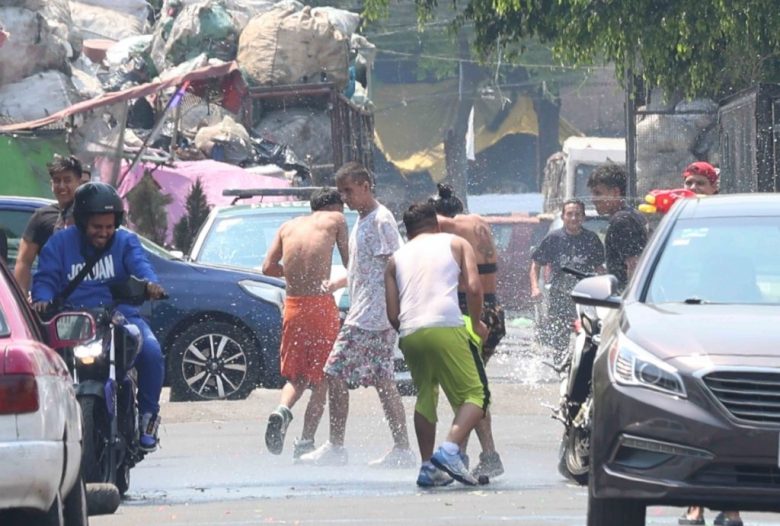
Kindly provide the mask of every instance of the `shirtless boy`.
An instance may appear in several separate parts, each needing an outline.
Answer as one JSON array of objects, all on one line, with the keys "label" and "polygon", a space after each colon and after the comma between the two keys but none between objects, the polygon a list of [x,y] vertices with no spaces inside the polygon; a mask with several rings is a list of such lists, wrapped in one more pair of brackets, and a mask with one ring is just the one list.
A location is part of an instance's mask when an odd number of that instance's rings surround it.
[{"label": "shirtless boy", "polygon": [[[479,276],[483,290],[482,320],[488,328],[488,335],[482,342],[482,358],[485,366],[495,352],[497,346],[506,333],[504,311],[496,297],[497,283],[496,277],[497,267],[497,253],[490,226],[481,216],[474,214],[464,214],[463,204],[448,185],[438,184],[438,195],[430,199],[436,210],[439,227],[441,232],[454,234],[466,240],[475,252]],[[475,477],[483,476],[494,477],[501,475],[504,471],[503,465],[494,443],[492,432],[492,419],[489,411],[475,429],[483,451],[480,455],[480,462],[472,472]],[[460,289],[458,295],[461,311],[464,316],[468,316],[466,293]]]},{"label": "shirtless boy", "polygon": [[287,428],[293,417],[291,410],[307,388],[313,390],[305,414],[301,439],[295,442],[293,455],[295,459],[314,449],[314,437],[323,413],[327,394],[327,384],[324,380],[323,368],[339,330],[339,314],[331,289],[325,284],[330,277],[333,246],[337,246],[344,266],[348,266],[348,232],[341,199],[337,191],[324,188],[313,193],[310,201],[312,213],[291,220],[282,225],[276,234],[262,267],[263,274],[284,278],[287,282],[281,346],[281,374],[288,380],[281,392],[280,405],[269,415],[265,438],[268,449],[272,454],[281,454]]}]

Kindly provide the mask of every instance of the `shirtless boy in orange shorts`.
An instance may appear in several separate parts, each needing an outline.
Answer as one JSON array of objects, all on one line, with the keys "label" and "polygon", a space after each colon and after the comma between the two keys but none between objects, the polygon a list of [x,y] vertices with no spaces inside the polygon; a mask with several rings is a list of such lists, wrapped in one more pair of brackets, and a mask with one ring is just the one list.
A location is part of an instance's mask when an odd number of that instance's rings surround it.
[{"label": "shirtless boy in orange shorts", "polygon": [[281,345],[281,374],[288,380],[281,392],[280,406],[269,416],[265,438],[268,450],[273,454],[281,454],[287,428],[293,417],[291,409],[308,387],[312,392],[304,417],[303,433],[300,440],[296,440],[293,455],[295,459],[314,449],[314,436],[324,411],[327,389],[323,369],[339,330],[339,313],[329,284],[333,247],[337,245],[344,267],[348,265],[348,230],[343,211],[343,204],[337,191],[324,188],[312,194],[310,202],[312,213],[289,221],[282,225],[276,234],[262,267],[263,274],[286,279],[286,294]]}]

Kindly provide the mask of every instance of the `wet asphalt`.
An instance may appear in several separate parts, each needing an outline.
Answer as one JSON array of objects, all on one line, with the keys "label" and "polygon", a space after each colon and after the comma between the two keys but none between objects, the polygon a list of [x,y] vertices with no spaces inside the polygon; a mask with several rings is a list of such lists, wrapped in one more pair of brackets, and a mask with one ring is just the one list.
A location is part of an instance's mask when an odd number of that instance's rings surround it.
[{"label": "wet asphalt", "polygon": [[[124,526],[146,524],[184,525],[321,524],[346,525],[443,524],[524,524],[544,526],[581,526],[585,524],[586,490],[568,483],[556,472],[557,452],[562,426],[550,418],[547,406],[556,403],[558,390],[554,373],[542,363],[544,359],[531,341],[531,330],[526,320],[510,320],[508,334],[487,370],[493,395],[494,437],[507,472],[487,485],[469,489],[456,483],[443,489],[421,490],[415,485],[417,469],[394,470],[372,469],[366,463],[384,454],[393,444],[375,391],[367,389],[352,390],[346,441],[350,464],[336,468],[301,466],[292,463],[292,439],[300,434],[306,397],[293,409],[295,417],[289,428],[284,452],[278,457],[267,452],[263,438],[267,416],[277,405],[279,391],[257,389],[247,400],[230,402],[162,403],[161,448],[133,470],[129,494],[114,516],[91,517],[91,524]],[[674,525],[681,510],[670,508],[650,508],[647,524]],[[780,516],[767,514],[745,514],[745,525],[780,525]],[[439,438],[443,438],[452,413],[445,402],[439,405]],[[414,398],[404,397],[410,436],[415,451],[412,418]],[[327,412],[316,437],[318,444],[327,438]],[[468,447],[474,464],[480,451],[475,437]]]}]

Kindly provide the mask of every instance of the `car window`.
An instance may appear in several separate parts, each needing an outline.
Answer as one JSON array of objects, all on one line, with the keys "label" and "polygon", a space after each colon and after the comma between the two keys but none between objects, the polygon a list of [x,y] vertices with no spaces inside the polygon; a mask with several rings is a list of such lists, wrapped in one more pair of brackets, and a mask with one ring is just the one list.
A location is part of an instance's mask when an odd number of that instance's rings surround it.
[{"label": "car window", "polygon": [[491,227],[497,251],[502,253],[508,251],[511,242],[512,234],[512,224],[491,224]]},{"label": "car window", "polygon": [[579,162],[575,167],[574,180],[574,196],[584,202],[587,207],[594,207],[592,200],[590,190],[587,185],[588,180],[591,174],[598,165]]},{"label": "car window", "polygon": [[25,228],[33,212],[32,210],[0,210],[0,226],[7,236],[8,242],[8,264],[9,268],[13,269],[18,253],[19,243]]},{"label": "car window", "polygon": [[[309,213],[306,211],[287,210],[276,212],[265,212],[253,214],[232,215],[228,217],[217,217],[205,237],[196,261],[200,263],[215,264],[257,269],[261,266],[275,234],[281,225],[292,218]],[[353,212],[345,212],[350,230],[357,219],[357,214]],[[334,247],[333,264],[341,265],[341,260],[338,251]]]},{"label": "car window", "polygon": [[780,218],[745,218],[680,219],[670,234],[651,277],[645,298],[649,303],[678,302],[690,302],[740,304],[780,304],[780,251],[766,248],[780,246]]}]

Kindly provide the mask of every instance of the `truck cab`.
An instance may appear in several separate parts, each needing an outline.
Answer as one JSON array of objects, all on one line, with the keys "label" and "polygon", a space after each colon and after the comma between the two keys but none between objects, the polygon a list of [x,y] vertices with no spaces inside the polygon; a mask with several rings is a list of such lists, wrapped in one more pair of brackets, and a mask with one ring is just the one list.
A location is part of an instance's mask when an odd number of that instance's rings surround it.
[{"label": "truck cab", "polygon": [[549,158],[546,164],[542,189],[544,196],[544,212],[558,212],[562,203],[568,199],[578,198],[584,201],[588,207],[592,207],[587,182],[592,171],[601,164],[609,162],[625,165],[626,160],[625,143],[624,138],[579,137],[570,137],[563,142],[562,151],[555,154]]}]

